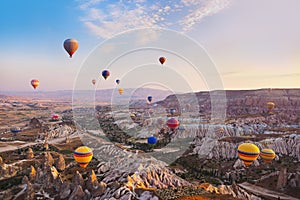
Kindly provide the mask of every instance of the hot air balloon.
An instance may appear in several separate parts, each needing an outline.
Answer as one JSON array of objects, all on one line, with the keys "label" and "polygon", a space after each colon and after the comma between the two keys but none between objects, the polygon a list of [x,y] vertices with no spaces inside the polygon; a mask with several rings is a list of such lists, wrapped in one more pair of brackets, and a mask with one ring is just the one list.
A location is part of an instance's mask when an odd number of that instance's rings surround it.
[{"label": "hot air balloon", "polygon": [[32,81],[31,79],[31,84],[35,90],[39,85],[39,80],[35,79],[33,79]]},{"label": "hot air balloon", "polygon": [[124,89],[122,88],[118,88],[118,91],[120,95],[124,92]]},{"label": "hot air balloon", "polygon": [[179,121],[174,118],[169,118],[171,119],[168,119],[167,123],[168,127],[172,130],[176,129],[179,125]]},{"label": "hot air balloon", "polygon": [[238,146],[238,154],[239,158],[243,161],[246,166],[250,166],[258,157],[260,153],[260,151],[258,147],[254,144],[250,143],[243,143]]},{"label": "hot air balloon", "polygon": [[165,57],[161,57],[160,56],[159,61],[162,65],[165,63],[166,59]]},{"label": "hot air balloon", "polygon": [[15,134],[21,131],[22,130],[18,127],[12,127],[10,130],[11,132]]},{"label": "hot air balloon", "polygon": [[110,72],[107,70],[103,70],[102,72],[102,76],[103,76],[105,80],[110,76]]},{"label": "hot air balloon", "polygon": [[270,112],[275,106],[275,103],[271,102],[267,102],[267,108]]},{"label": "hot air balloon", "polygon": [[153,145],[155,145],[157,142],[157,138],[153,136],[150,136],[147,141],[148,141],[148,144]]},{"label": "hot air balloon", "polygon": [[96,84],[96,80],[94,78],[92,81],[93,86],[94,85]]},{"label": "hot air balloon", "polygon": [[65,40],[63,45],[65,50],[66,50],[70,57],[71,59],[72,57],[72,56],[76,51],[78,48],[78,41],[74,39],[67,39]]},{"label": "hot air balloon", "polygon": [[93,152],[92,151],[89,147],[85,146],[81,146],[77,148],[74,152],[74,158],[77,163],[79,163],[79,164],[82,168],[86,168],[86,167],[91,160],[93,156]]},{"label": "hot air balloon", "polygon": [[152,96],[148,96],[147,99],[150,104],[152,101]]},{"label": "hot air balloon", "polygon": [[116,83],[119,84],[120,82],[119,78],[118,80],[117,78]]},{"label": "hot air balloon", "polygon": [[172,107],[169,111],[171,115],[175,115],[174,114],[176,110],[173,108]]},{"label": "hot air balloon", "polygon": [[271,149],[263,149],[262,151],[261,149],[260,156],[266,163],[267,163],[271,162],[276,156],[275,152]]},{"label": "hot air balloon", "polygon": [[57,114],[53,114],[51,118],[52,121],[58,121],[59,119],[59,115]]}]

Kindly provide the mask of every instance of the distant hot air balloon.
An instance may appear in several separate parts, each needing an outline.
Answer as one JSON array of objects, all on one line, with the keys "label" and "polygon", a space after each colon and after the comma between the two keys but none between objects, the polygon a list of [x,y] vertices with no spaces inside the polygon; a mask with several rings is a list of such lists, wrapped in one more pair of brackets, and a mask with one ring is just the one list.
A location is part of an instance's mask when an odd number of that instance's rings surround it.
[{"label": "distant hot air balloon", "polygon": [[119,84],[120,82],[119,78],[118,80],[117,78],[116,83]]},{"label": "distant hot air balloon", "polygon": [[152,96],[148,96],[147,99],[150,104],[152,101]]},{"label": "distant hot air balloon", "polygon": [[102,76],[103,76],[105,80],[110,76],[110,72],[107,70],[103,70],[102,72]]},{"label": "distant hot air balloon", "polygon": [[59,115],[57,114],[53,114],[51,118],[52,121],[58,121],[59,119]]},{"label": "distant hot air balloon", "polygon": [[167,124],[169,128],[173,130],[177,128],[179,125],[179,121],[178,120],[174,118],[171,118],[167,120]]},{"label": "distant hot air balloon", "polygon": [[71,59],[72,57],[72,56],[76,51],[78,48],[78,41],[74,39],[67,39],[65,40],[63,45],[65,50],[66,50],[70,57]]},{"label": "distant hot air balloon", "polygon": [[22,130],[18,127],[12,127],[10,130],[11,132],[15,134],[16,133],[20,132]]},{"label": "distant hot air balloon", "polygon": [[260,151],[258,147],[254,144],[250,143],[243,143],[238,146],[238,154],[239,158],[243,161],[246,166],[248,166],[252,164],[258,157],[260,153]]},{"label": "distant hot air balloon", "polygon": [[149,143],[147,144],[154,145],[157,143],[157,138],[153,136],[150,136],[147,141]]},{"label": "distant hot air balloon", "polygon": [[162,65],[165,63],[166,59],[165,57],[161,57],[160,56],[159,61]]},{"label": "distant hot air balloon", "polygon": [[263,149],[262,151],[261,149],[260,156],[266,163],[267,163],[271,162],[276,156],[275,152],[271,149]]},{"label": "distant hot air balloon", "polygon": [[96,84],[96,80],[94,78],[92,81],[93,86],[94,85]]},{"label": "distant hot air balloon", "polygon": [[32,81],[31,79],[31,84],[35,90],[39,85],[39,80],[35,79],[33,79]]},{"label": "distant hot air balloon", "polygon": [[174,114],[176,110],[173,108],[172,107],[169,111],[171,115],[175,115]]},{"label": "distant hot air balloon", "polygon": [[93,153],[91,149],[89,147],[85,146],[81,146],[77,148],[74,152],[74,158],[77,163],[79,163],[80,166],[84,168],[86,168],[86,167],[92,159],[93,155]]},{"label": "distant hot air balloon", "polygon": [[124,92],[124,89],[122,88],[118,88],[118,91],[120,95]]},{"label": "distant hot air balloon", "polygon": [[267,102],[267,107],[270,112],[275,106],[275,103],[271,102]]}]

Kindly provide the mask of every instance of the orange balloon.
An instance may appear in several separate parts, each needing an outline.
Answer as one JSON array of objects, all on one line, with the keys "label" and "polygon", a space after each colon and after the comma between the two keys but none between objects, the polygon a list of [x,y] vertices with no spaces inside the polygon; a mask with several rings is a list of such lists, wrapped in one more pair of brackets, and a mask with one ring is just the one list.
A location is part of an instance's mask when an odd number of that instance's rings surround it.
[{"label": "orange balloon", "polygon": [[31,84],[35,90],[39,85],[39,80],[35,79],[33,79],[32,81],[31,79]]},{"label": "orange balloon", "polygon": [[76,51],[78,48],[78,41],[74,39],[68,39],[66,40],[65,40],[63,45],[65,50],[67,51],[70,57],[71,59],[72,57],[72,56]]},{"label": "orange balloon", "polygon": [[92,81],[93,86],[94,85],[96,84],[96,80],[94,78]]}]

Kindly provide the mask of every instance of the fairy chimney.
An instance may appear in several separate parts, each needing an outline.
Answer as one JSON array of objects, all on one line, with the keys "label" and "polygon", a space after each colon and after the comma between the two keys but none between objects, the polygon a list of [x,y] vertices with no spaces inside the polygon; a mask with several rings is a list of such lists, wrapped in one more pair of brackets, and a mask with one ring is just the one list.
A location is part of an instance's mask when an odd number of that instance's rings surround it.
[{"label": "fairy chimney", "polygon": [[66,167],[65,162],[63,155],[60,154],[58,159],[57,160],[55,164],[56,168],[60,171],[63,171],[65,168]]},{"label": "fairy chimney", "polygon": [[30,182],[34,182],[34,181],[36,177],[36,172],[35,168],[31,165],[31,170],[30,171],[29,178]]},{"label": "fairy chimney", "polygon": [[30,148],[28,148],[26,157],[28,158],[26,159],[33,159],[34,158],[34,154],[32,149]]},{"label": "fairy chimney", "polygon": [[49,145],[47,141],[45,141],[43,145],[43,149],[47,151],[48,149],[49,151]]}]

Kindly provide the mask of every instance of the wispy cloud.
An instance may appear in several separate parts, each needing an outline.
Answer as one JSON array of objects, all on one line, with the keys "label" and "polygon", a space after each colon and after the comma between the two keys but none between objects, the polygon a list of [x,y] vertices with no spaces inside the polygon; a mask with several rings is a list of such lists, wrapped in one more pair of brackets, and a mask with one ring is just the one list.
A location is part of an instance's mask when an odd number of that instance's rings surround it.
[{"label": "wispy cloud", "polygon": [[185,16],[183,20],[179,21],[182,26],[184,31],[188,31],[188,30],[192,29],[193,26],[198,23],[205,17],[210,16],[217,13],[222,10],[229,6],[229,5],[231,1],[229,0],[207,0],[203,1],[189,0],[181,0],[186,3],[184,4],[187,5],[191,5],[196,7],[195,9],[191,11],[191,13]]},{"label": "wispy cloud", "polygon": [[85,15],[81,17],[81,20],[91,32],[103,38],[108,38],[115,34],[128,30],[137,28],[156,27],[171,28],[183,32],[189,31],[205,17],[215,14],[228,6],[231,0],[184,0],[170,1],[130,0],[125,1],[121,0],[116,1],[102,0],[79,0],[79,8],[84,11]]}]

